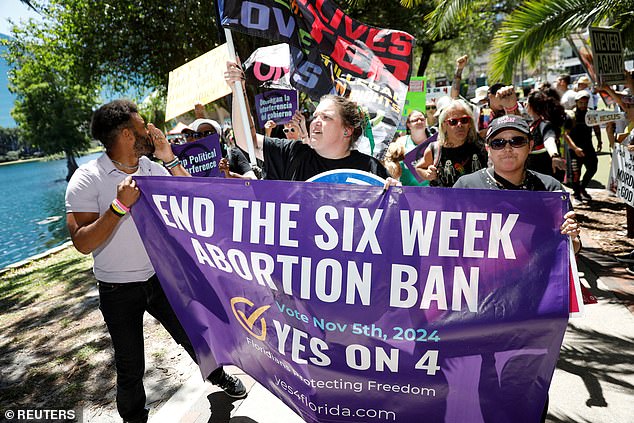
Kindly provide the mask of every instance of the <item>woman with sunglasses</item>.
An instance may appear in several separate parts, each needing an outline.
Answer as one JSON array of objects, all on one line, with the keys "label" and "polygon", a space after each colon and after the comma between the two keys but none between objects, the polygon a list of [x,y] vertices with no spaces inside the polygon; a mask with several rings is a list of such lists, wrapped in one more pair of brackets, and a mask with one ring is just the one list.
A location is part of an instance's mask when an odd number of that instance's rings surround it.
[{"label": "woman with sunglasses", "polygon": [[430,130],[427,126],[427,118],[420,110],[414,110],[409,113],[406,122],[406,135],[398,137],[388,148],[384,162],[387,170],[394,169],[390,172],[393,178],[399,179],[402,184],[406,186],[415,186],[428,185],[427,180],[421,183],[414,177],[409,169],[402,160],[405,154],[406,154],[428,139],[432,134]]},{"label": "woman with sunglasses", "polygon": [[[387,180],[388,174],[384,167],[378,159],[359,152],[352,147],[363,131],[362,124],[364,120],[356,103],[336,95],[324,95],[313,114],[313,118],[310,124],[308,143],[265,137],[259,134],[254,134],[254,144],[256,157],[263,160],[266,179],[297,181],[304,181],[326,171],[340,169],[354,169],[369,172]],[[241,148],[246,149],[246,138],[236,102],[234,101],[232,113],[233,126],[236,142]],[[234,82],[244,80],[241,68],[235,62],[227,62],[227,70],[224,75],[226,81],[231,87],[234,97],[237,95]]]},{"label": "woman with sunglasses", "polygon": [[[527,169],[526,165],[533,143],[530,139],[530,127],[522,117],[515,115],[506,115],[494,120],[488,130],[486,139],[487,143],[486,147],[492,166],[474,173],[461,177],[453,187],[458,188],[469,188],[511,190],[548,191],[564,191],[561,183],[551,176],[543,174]],[[568,212],[561,227],[561,233],[571,235],[576,253],[582,247],[579,237],[580,227],[576,222],[574,212]]]},{"label": "woman with sunglasses", "polygon": [[[526,168],[526,163],[533,145],[530,139],[530,129],[528,124],[521,116],[513,115],[506,115],[493,120],[487,131],[486,139],[489,158],[492,163],[491,167],[460,178],[454,186],[456,188],[469,188],[499,190],[559,191],[565,191],[560,183],[551,176],[532,171]],[[581,242],[579,237],[580,227],[576,220],[574,211],[569,211],[564,216],[564,221],[560,227],[561,234],[571,236],[575,254],[581,249]],[[548,403],[548,398],[542,412],[541,423],[546,421]]]},{"label": "woman with sunglasses", "polygon": [[438,140],[428,146],[421,161],[416,167],[418,174],[425,180],[430,181],[432,186],[451,187],[462,176],[476,171],[486,167],[487,161],[486,153],[475,129],[473,112],[470,106],[463,100],[451,100],[441,111],[439,117],[439,125]]}]

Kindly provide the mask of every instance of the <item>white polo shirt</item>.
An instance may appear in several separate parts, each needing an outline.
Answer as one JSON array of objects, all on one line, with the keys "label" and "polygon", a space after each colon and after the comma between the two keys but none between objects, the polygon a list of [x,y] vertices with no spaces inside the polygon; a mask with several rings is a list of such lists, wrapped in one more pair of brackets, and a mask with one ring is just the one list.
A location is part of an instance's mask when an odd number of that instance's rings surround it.
[{"label": "white polo shirt", "polygon": [[[121,218],[112,235],[98,248],[93,251],[94,266],[93,268],[96,279],[103,282],[120,283],[145,281],[155,273],[131,215],[127,214]],[[117,193],[117,185],[130,175],[117,169],[105,153],[97,159],[83,165],[73,174],[66,191],[66,212],[87,212],[103,214],[107,212]],[[141,157],[139,161],[139,169],[131,176],[164,176],[170,174],[165,168],[145,157]]]}]

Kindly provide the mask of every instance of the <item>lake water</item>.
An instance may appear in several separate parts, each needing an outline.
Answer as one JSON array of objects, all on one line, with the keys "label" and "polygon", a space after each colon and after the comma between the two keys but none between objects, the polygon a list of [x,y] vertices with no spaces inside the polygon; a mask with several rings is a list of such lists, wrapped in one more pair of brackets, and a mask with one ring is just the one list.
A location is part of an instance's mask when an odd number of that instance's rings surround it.
[{"label": "lake water", "polygon": [[[69,240],[69,236],[65,222],[65,208],[64,199],[67,183],[65,179],[67,171],[66,160],[29,162],[0,166],[0,227],[0,269],[8,265],[45,251]],[[78,158],[80,165],[98,157],[102,152]]]}]

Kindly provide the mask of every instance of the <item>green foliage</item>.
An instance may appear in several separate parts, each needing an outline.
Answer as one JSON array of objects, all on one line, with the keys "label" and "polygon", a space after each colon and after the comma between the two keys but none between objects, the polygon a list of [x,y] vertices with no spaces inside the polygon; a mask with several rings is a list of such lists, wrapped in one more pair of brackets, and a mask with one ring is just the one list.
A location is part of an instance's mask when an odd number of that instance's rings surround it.
[{"label": "green foliage", "polygon": [[[499,13],[502,18],[500,29],[495,31],[491,48],[493,53],[490,74],[492,80],[511,80],[516,67],[523,59],[527,59],[530,64],[534,65],[551,45],[576,31],[583,30],[591,25],[608,24],[621,31],[624,46],[634,46],[634,0],[508,0],[504,1],[494,0],[441,0],[433,13],[426,16],[430,26],[429,33],[433,36],[442,35],[454,26],[462,26],[464,21],[475,14],[488,10]],[[414,0],[414,5],[420,1]]]},{"label": "green foliage", "polygon": [[547,44],[563,38],[578,30],[582,30],[592,25],[607,26],[606,20],[612,20],[614,28],[621,30],[624,46],[631,46],[634,42],[634,33],[632,25],[634,24],[634,0],[528,0],[508,16],[492,43],[494,51],[491,75],[495,78],[510,79],[516,66],[523,58],[527,58],[531,64],[535,63],[539,58]]},{"label": "green foliage", "polygon": [[125,83],[144,88],[167,87],[168,72],[218,46],[218,29],[215,19],[215,2],[207,0],[176,0],[167,2],[151,0],[48,0],[49,8],[63,8],[58,16],[59,22],[64,31],[60,35],[81,64],[83,79],[98,79],[120,91],[125,91]]},{"label": "green foliage", "polygon": [[6,58],[13,69],[9,74],[9,89],[17,96],[12,114],[19,126],[24,140],[28,145],[35,146],[47,154],[62,152],[73,155],[89,146],[89,139],[85,131],[93,108],[97,100],[97,85],[76,79],[78,64],[75,57],[60,36],[61,29],[54,19],[54,13],[43,23],[30,22],[20,28],[14,27],[12,33],[13,39],[4,41],[8,48]]},{"label": "green foliage", "polygon": [[9,151],[21,149],[23,145],[20,134],[20,131],[18,127],[8,128],[0,127],[0,155]]}]

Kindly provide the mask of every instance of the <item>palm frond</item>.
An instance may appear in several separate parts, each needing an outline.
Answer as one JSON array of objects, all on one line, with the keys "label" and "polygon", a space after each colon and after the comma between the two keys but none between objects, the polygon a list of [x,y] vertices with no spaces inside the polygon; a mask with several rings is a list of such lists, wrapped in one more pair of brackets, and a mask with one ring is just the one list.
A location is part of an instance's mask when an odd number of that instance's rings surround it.
[{"label": "palm frond", "polygon": [[425,17],[425,21],[428,26],[428,32],[431,37],[436,38],[441,38],[458,22],[470,13],[478,10],[488,2],[484,1],[461,0],[441,0],[436,8]]},{"label": "palm frond", "polygon": [[556,41],[575,31],[586,27],[609,16],[616,10],[616,3],[624,3],[624,1],[610,0],[528,0],[505,19],[498,33],[493,40],[492,47],[493,51],[490,76],[494,80],[510,81],[515,67],[523,58],[527,58],[531,62],[536,62],[547,43]]}]

